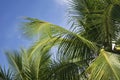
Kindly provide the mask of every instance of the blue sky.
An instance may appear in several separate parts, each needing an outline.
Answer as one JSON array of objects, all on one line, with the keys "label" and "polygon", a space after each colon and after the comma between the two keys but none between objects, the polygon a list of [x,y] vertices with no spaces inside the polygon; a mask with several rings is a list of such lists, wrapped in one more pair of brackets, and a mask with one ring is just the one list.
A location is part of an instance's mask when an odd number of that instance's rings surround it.
[{"label": "blue sky", "polygon": [[43,20],[48,21],[55,24],[62,26],[66,26],[65,14],[66,10],[66,5],[67,1],[65,0],[0,0],[0,65],[5,66],[7,66],[7,61],[5,57],[4,52],[6,50],[15,50],[20,48],[21,47],[25,47],[29,46],[30,42],[22,37],[20,32],[19,30],[20,26],[21,28],[20,23],[24,21],[24,20],[21,18],[25,16],[29,17],[36,18]]}]

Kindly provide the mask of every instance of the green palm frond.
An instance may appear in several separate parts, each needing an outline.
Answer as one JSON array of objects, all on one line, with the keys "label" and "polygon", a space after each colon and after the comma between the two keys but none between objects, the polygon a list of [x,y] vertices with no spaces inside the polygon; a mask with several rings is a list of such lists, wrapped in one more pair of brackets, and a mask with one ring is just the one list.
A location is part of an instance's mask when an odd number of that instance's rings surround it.
[{"label": "green palm frond", "polygon": [[[90,49],[94,51],[97,50],[95,44],[90,41],[86,39],[80,35],[65,29],[59,26],[43,21],[36,19],[31,18],[27,18],[27,19],[32,21],[29,22],[25,24],[29,24],[27,26],[25,25],[26,26],[22,28],[26,28],[25,31],[26,31],[26,35],[29,33],[31,33],[30,29],[31,30],[34,32],[38,32],[36,33],[39,34],[40,35],[40,39],[38,39],[37,43],[34,43],[36,44],[32,46],[28,51],[28,54],[29,52],[31,56],[34,52],[35,54],[35,51],[39,50],[39,51],[44,48],[47,47],[51,48],[54,44],[59,43],[62,41],[64,41],[68,43],[66,44],[70,43],[68,44],[73,44],[72,42],[78,43],[79,41],[80,44],[77,44],[81,46],[86,46],[88,51],[88,49]],[[81,52],[81,53],[79,52],[75,53],[78,54],[76,55],[83,54],[82,50],[79,49],[79,51],[81,51]],[[68,39],[67,40],[66,35],[69,36],[70,34],[70,38]],[[47,34],[51,35],[51,38],[50,36],[46,36],[46,34]],[[42,36],[43,36],[45,37],[41,39]],[[35,33],[34,33],[35,36],[37,34]],[[78,41],[78,42],[76,42],[75,41],[75,40]],[[44,32],[46,33],[45,35]],[[68,50],[63,50],[66,51]],[[72,50],[75,51],[77,50]],[[48,25],[45,25],[46,24]],[[46,26],[43,26],[44,25]]]},{"label": "green palm frond", "polygon": [[37,40],[33,46],[31,46],[31,47],[28,51],[28,52],[30,55],[31,57],[35,52],[35,51],[39,50],[39,51],[44,48],[50,48],[54,45],[59,43],[62,39],[62,35],[63,37],[67,32],[68,34],[68,30],[65,29],[59,26],[52,24],[48,22],[42,21],[37,19],[31,18],[25,18],[31,22],[28,22],[24,23],[22,29],[24,33],[24,35],[28,36],[26,37],[31,37],[35,38],[35,36],[38,36]]},{"label": "green palm frond", "polygon": [[98,49],[95,43],[88,40],[79,34],[74,34],[76,33],[72,32],[68,34],[67,34],[62,41],[59,47],[59,53],[63,55],[60,56],[65,56],[66,55],[72,58],[76,58],[77,57],[81,58],[82,61],[82,59],[85,60],[83,59],[93,58],[98,55],[97,54]]},{"label": "green palm frond", "polygon": [[[71,7],[69,10],[71,16],[75,22],[75,23],[79,25],[76,27],[82,27],[84,32],[84,36],[88,39],[92,41],[98,43],[96,44],[101,44],[101,45],[106,47],[106,46],[110,48],[111,48],[112,40],[112,39],[116,39],[117,38],[119,33],[120,33],[120,28],[119,23],[120,25],[119,19],[119,15],[120,3],[119,5],[120,1],[118,0],[91,0],[93,1],[89,0],[72,0]],[[73,28],[75,27],[74,25]]]},{"label": "green palm frond", "polygon": [[120,72],[120,55],[114,54],[110,52],[104,51],[104,49],[102,49],[99,56],[92,62],[94,63],[91,63],[91,64],[88,68],[86,72],[88,73],[88,76],[89,80],[119,80],[120,78],[120,74],[119,76]]},{"label": "green palm frond", "polygon": [[36,51],[36,54],[34,54],[30,57],[32,58],[29,58],[29,55],[26,50],[21,49],[21,51],[8,52],[6,53],[7,59],[8,59],[10,64],[10,68],[13,72],[13,79],[22,80],[44,80],[42,79],[47,80],[46,77],[47,79],[50,74],[50,69],[49,67],[51,63],[51,61],[50,57],[51,57],[48,52],[44,52],[48,50],[47,49],[44,51]]},{"label": "green palm frond", "polygon": [[81,80],[79,79],[84,80],[85,80],[85,76],[82,75],[82,71],[84,70],[83,67],[79,66],[75,63],[67,61],[56,61],[58,62],[54,61],[51,66],[52,70],[51,68],[51,74],[49,79],[47,80],[51,79],[49,80]]},{"label": "green palm frond", "polygon": [[33,38],[37,37],[37,39],[50,38],[58,36],[62,36],[62,34],[64,34],[68,31],[63,28],[57,25],[55,25],[51,23],[44,21],[39,20],[34,18],[30,18],[28,17],[24,19],[28,20],[28,22],[23,23],[23,27],[21,29],[23,33],[23,35],[27,37],[28,38],[33,37]]},{"label": "green palm frond", "polygon": [[18,51],[10,51],[12,52],[8,51],[7,50],[6,54],[8,61],[10,65],[10,69],[12,69],[14,73],[13,72],[15,80],[17,76],[17,79],[24,79],[24,75],[23,71],[25,66],[22,64],[24,64],[23,61],[22,53]]},{"label": "green palm frond", "polygon": [[26,68],[25,73],[26,77],[30,80],[44,80],[42,79],[47,80],[46,78],[48,78],[49,74],[50,74],[49,69],[50,71],[49,66],[51,62],[50,57],[51,56],[46,53],[39,53],[38,51],[37,55],[34,55],[32,59],[32,61],[30,61],[29,66]]},{"label": "green palm frond", "polygon": [[50,38],[47,39],[39,40],[32,45],[28,50],[29,58],[35,53],[39,51],[42,52],[49,52],[54,45],[58,45],[62,40],[62,38],[54,38],[48,39]]},{"label": "green palm frond", "polygon": [[13,80],[12,70],[11,72],[10,69],[6,70],[5,67],[3,70],[1,66],[0,65],[0,80]]}]

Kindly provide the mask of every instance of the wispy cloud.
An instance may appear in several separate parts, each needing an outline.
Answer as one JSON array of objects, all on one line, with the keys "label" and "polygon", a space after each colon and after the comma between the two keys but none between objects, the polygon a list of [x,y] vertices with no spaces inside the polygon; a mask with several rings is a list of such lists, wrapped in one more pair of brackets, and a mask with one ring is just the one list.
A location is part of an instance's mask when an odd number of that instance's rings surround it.
[{"label": "wispy cloud", "polygon": [[58,4],[63,5],[67,5],[68,4],[70,0],[53,0],[56,1]]}]

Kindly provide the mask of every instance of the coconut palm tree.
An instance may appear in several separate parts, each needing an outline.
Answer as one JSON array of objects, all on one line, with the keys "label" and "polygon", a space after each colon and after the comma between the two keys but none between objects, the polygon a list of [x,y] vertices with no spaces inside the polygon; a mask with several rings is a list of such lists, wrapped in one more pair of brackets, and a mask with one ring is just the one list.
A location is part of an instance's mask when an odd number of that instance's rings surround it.
[{"label": "coconut palm tree", "polygon": [[[120,55],[114,50],[119,48],[116,47],[112,48],[113,41],[118,45],[119,45],[120,35],[120,0],[72,0],[70,4],[70,8],[68,10],[69,14],[69,18],[71,26],[71,30],[67,30],[63,28],[53,24],[46,22],[38,20],[33,20],[29,23],[27,24],[25,28],[27,29],[26,32],[28,36],[34,35],[31,32],[31,31],[38,36],[42,36],[37,34],[39,34],[44,31],[45,31],[45,35],[49,36],[49,38],[48,43],[53,41],[55,44],[56,40],[59,45],[57,55],[59,55],[59,60],[56,61],[53,67],[52,67],[54,72],[53,73],[52,77],[56,77],[53,79],[58,80],[79,80],[85,78],[83,79],[96,80],[119,80],[120,78],[119,73],[120,75],[120,69],[119,64],[120,66],[119,59]],[[34,47],[35,50],[40,49],[37,47],[41,44],[37,44]],[[54,32],[57,31],[57,33]],[[37,26],[35,27],[32,26]]]},{"label": "coconut palm tree", "polygon": [[[20,75],[17,79],[34,80],[42,80],[75,80],[120,80],[120,60],[119,47],[115,47],[120,44],[120,24],[120,0],[71,0],[70,3],[70,7],[68,10],[69,16],[69,21],[71,25],[71,29],[69,30],[63,28],[57,25],[44,21],[32,18],[25,18],[30,21],[28,22],[23,23],[22,31],[23,29],[23,34],[31,40],[32,40],[32,37],[36,42],[27,50],[25,55],[21,55],[28,58],[19,58],[17,52],[16,56],[13,56],[9,57],[12,61],[13,59],[12,63],[15,62],[12,65],[16,67],[16,62],[20,64],[21,65],[16,68],[17,75],[14,76]],[[40,56],[46,54],[53,46],[57,46],[56,54],[52,54],[53,56],[57,56],[56,58],[50,57],[44,58],[44,56]],[[39,68],[38,69],[40,63],[44,68],[45,69]],[[114,47],[112,46],[114,41],[115,44],[117,45]],[[42,57],[44,63],[40,62]],[[21,66],[24,64],[23,68]],[[47,62],[47,66],[45,65]]]}]

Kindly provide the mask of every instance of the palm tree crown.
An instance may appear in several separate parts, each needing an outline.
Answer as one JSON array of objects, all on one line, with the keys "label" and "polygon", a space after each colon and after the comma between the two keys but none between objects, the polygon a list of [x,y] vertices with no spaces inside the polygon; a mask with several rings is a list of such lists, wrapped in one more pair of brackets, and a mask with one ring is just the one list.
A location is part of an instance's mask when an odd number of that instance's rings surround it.
[{"label": "palm tree crown", "polygon": [[[33,38],[37,41],[27,50],[20,50],[22,51],[14,54],[7,53],[8,58],[14,71],[14,78],[17,79],[15,78],[22,80],[120,80],[120,54],[119,56],[120,50],[119,48],[120,42],[120,0],[71,0],[70,2],[70,6],[68,10],[69,15],[69,19],[71,26],[71,30],[68,30],[61,27],[57,25],[44,21],[32,18],[25,18],[30,21],[29,22],[25,22],[21,30],[25,31],[24,32],[25,37],[29,38],[29,39]],[[52,58],[54,54],[50,54],[51,50],[54,46],[58,47],[57,48],[56,55],[56,59]],[[113,48],[112,49],[113,42],[115,43],[115,47]]]}]

